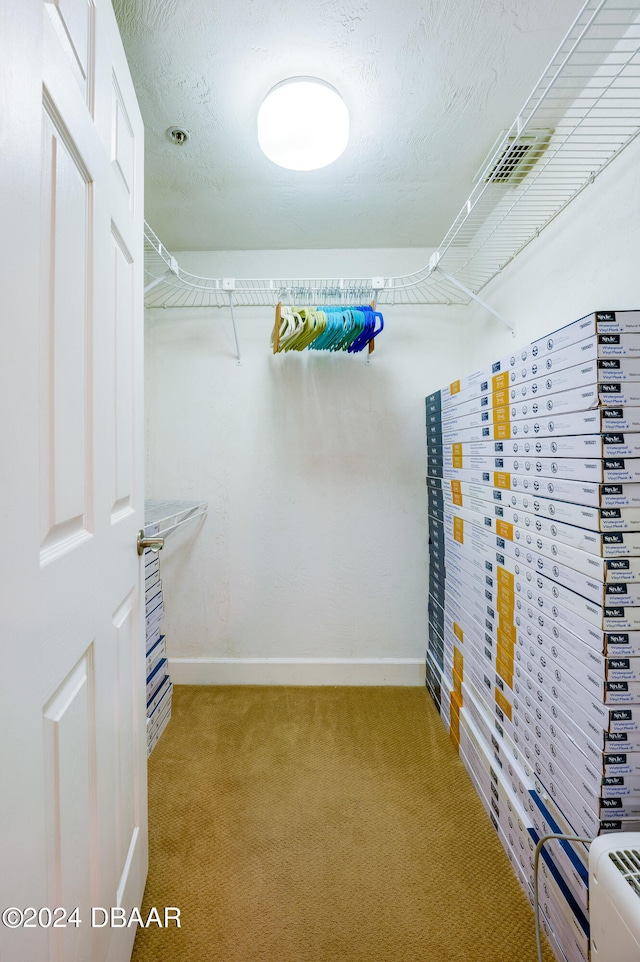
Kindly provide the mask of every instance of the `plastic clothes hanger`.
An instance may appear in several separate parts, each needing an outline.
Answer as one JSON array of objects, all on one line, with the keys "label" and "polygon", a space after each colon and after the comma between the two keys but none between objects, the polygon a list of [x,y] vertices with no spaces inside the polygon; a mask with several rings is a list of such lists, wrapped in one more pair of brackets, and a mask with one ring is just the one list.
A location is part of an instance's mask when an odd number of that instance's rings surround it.
[{"label": "plastic clothes hanger", "polygon": [[353,343],[361,337],[366,328],[367,320],[367,309],[359,308],[351,308],[349,312],[352,320],[352,327],[348,334],[345,338],[342,345],[342,350],[350,351]]},{"label": "plastic clothes hanger", "polygon": [[289,349],[288,345],[292,342],[303,327],[303,321],[299,314],[290,307],[281,307],[281,321],[278,353]]},{"label": "plastic clothes hanger", "polygon": [[303,350],[314,340],[318,333],[317,326],[317,309],[314,307],[301,308],[298,312],[302,320],[302,326],[290,344],[290,349],[294,349],[299,351]]},{"label": "plastic clothes hanger", "polygon": [[337,315],[337,309],[329,306],[324,308],[326,320],[325,330],[308,346],[313,350],[327,350],[340,332],[342,326]]},{"label": "plastic clothes hanger", "polygon": [[[384,328],[384,321],[382,313],[366,307],[367,321],[365,329],[362,333],[350,346],[348,350],[353,353],[362,351]],[[376,318],[379,318],[379,326],[376,330],[375,323]]]},{"label": "plastic clothes hanger", "polygon": [[294,325],[290,335],[286,340],[284,351],[301,349],[299,345],[302,339],[306,336],[307,330],[307,317],[304,308],[295,309],[291,308],[294,319]]}]

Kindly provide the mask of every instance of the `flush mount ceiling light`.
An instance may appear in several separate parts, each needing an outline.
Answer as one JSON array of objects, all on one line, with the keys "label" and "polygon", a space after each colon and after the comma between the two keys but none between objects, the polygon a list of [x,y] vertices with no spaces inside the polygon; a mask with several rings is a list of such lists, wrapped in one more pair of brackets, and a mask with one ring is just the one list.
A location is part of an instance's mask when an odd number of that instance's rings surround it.
[{"label": "flush mount ceiling light", "polygon": [[296,77],[283,81],[272,88],[266,96],[258,113],[258,139],[260,147],[267,157],[278,165],[293,170],[315,170],[331,164],[343,153],[348,143],[349,131],[349,117],[346,105],[337,90],[324,81],[309,77]]}]

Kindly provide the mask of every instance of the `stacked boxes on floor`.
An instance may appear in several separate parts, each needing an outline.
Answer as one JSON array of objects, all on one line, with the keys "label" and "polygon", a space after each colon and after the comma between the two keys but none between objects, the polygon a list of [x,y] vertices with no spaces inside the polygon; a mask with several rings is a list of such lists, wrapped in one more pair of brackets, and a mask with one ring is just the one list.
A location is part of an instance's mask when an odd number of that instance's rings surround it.
[{"label": "stacked boxes on floor", "polygon": [[[430,534],[429,631],[426,682],[525,890],[532,899],[534,849],[539,836],[555,831],[592,838],[600,833],[640,829],[640,311],[606,312],[586,316],[426,398]],[[552,842],[543,851],[539,880],[543,927],[559,959],[587,960],[589,947],[587,845]]]},{"label": "stacked boxes on floor", "polygon": [[[150,754],[171,717],[172,683],[166,669],[168,665],[165,650],[165,640],[161,630],[162,615],[164,610],[159,558],[158,552],[146,549],[144,553],[145,577],[146,651],[147,748]],[[144,530],[145,536],[150,537],[158,533],[158,524],[147,524]]]}]

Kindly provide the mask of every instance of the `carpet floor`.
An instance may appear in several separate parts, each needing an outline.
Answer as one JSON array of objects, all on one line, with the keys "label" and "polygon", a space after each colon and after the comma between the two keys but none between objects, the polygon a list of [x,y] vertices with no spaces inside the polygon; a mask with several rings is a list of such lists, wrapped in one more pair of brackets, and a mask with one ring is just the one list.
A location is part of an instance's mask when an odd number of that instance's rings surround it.
[{"label": "carpet floor", "polygon": [[[175,906],[181,910],[181,928],[138,930],[132,962],[536,962],[533,913],[514,876],[508,860],[426,690],[418,688],[183,686],[174,688],[173,717],[149,761],[150,868],[142,910]],[[545,944],[545,962],[553,962],[553,955]]]}]

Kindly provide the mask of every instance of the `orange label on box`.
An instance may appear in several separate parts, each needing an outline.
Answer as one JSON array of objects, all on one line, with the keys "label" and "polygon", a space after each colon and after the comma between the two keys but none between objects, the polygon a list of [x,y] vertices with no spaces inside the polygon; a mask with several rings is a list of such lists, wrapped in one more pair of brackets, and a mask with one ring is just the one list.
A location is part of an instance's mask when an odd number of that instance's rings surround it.
[{"label": "orange label on box", "polygon": [[514,607],[513,602],[501,599],[498,599],[496,606],[500,617],[509,622],[513,622]]},{"label": "orange label on box", "polygon": [[454,646],[453,657],[453,668],[462,678],[463,672],[464,659],[462,654],[458,648]]},{"label": "orange label on box", "polygon": [[509,584],[508,582],[498,582],[497,596],[502,600],[504,600],[512,602],[514,598],[514,593],[513,584]]},{"label": "orange label on box", "polygon": [[496,687],[494,690],[496,703],[506,716],[512,721],[512,707],[510,703],[501,691]]},{"label": "orange label on box", "polygon": [[449,733],[452,741],[457,751],[459,752],[460,741],[459,728],[459,718],[455,721],[451,720]]},{"label": "orange label on box", "polygon": [[511,689],[513,688],[514,670],[513,664],[507,659],[496,658],[496,667],[495,669],[497,673],[509,687]]},{"label": "orange label on box", "polygon": [[505,489],[509,490],[511,486],[510,479],[510,474],[507,472],[494,472],[494,486],[497,488]]},{"label": "orange label on box", "polygon": [[460,380],[459,380],[452,382],[450,385],[450,395],[454,395],[460,392]]},{"label": "orange label on box", "polygon": [[465,543],[464,542],[464,524],[462,519],[458,517],[454,516],[453,521],[453,536],[454,540],[461,544]]},{"label": "orange label on box", "polygon": [[498,566],[497,571],[497,580],[499,585],[503,585],[513,590],[514,584],[514,575],[501,566]]},{"label": "orange label on box", "polygon": [[496,519],[496,534],[501,537],[505,538],[507,540],[513,540],[513,526],[512,524],[501,519]]},{"label": "orange label on box", "polygon": [[451,712],[457,714],[459,717],[460,708],[462,707],[463,703],[462,695],[455,692],[452,692],[450,696],[450,708]]},{"label": "orange label on box", "polygon": [[493,392],[499,391],[508,388],[509,384],[509,373],[506,371],[499,374],[494,375],[492,379],[492,386]]},{"label": "orange label on box", "polygon": [[501,390],[499,391],[494,391],[492,396],[493,406],[494,409],[501,409],[507,407],[508,411],[509,399],[509,392],[506,390]]},{"label": "orange label on box", "polygon": [[452,675],[453,687],[453,691],[457,694],[462,695],[462,688],[461,690],[462,683],[462,679],[460,675],[454,670]]},{"label": "orange label on box", "polygon": [[496,672],[509,687],[512,688],[513,680],[513,668],[502,663],[498,660],[496,663]]},{"label": "orange label on box", "polygon": [[512,656],[510,643],[507,640],[507,649],[498,641],[496,648],[496,663],[499,661],[506,666],[507,670],[513,671],[513,656]]},{"label": "orange label on box", "polygon": [[494,424],[509,422],[510,420],[510,408],[507,406],[497,406],[492,409],[492,419]]},{"label": "orange label on box", "polygon": [[452,500],[455,505],[462,507],[463,505],[463,499],[461,494],[453,492],[452,496]]},{"label": "orange label on box", "polygon": [[458,469],[462,469],[463,465],[463,449],[461,443],[453,443],[452,446],[452,461],[453,467]]},{"label": "orange label on box", "polygon": [[[515,647],[515,641],[500,627],[497,633],[497,649],[504,653],[513,661],[513,655]],[[515,634],[515,626],[511,626]]]},{"label": "orange label on box", "polygon": [[494,440],[501,440],[510,439],[510,421],[504,421],[506,422],[495,424],[494,427]]},{"label": "orange label on box", "polygon": [[498,627],[498,637],[501,638],[507,639],[512,648],[515,644],[516,636],[516,628],[512,620],[506,620],[499,614]]},{"label": "orange label on box", "polygon": [[452,493],[455,494],[461,495],[461,482],[458,480],[451,480],[450,485]]},{"label": "orange label on box", "polygon": [[459,625],[454,621],[453,626],[454,633],[456,637],[460,642],[460,643],[464,643],[464,635],[463,631]]}]

